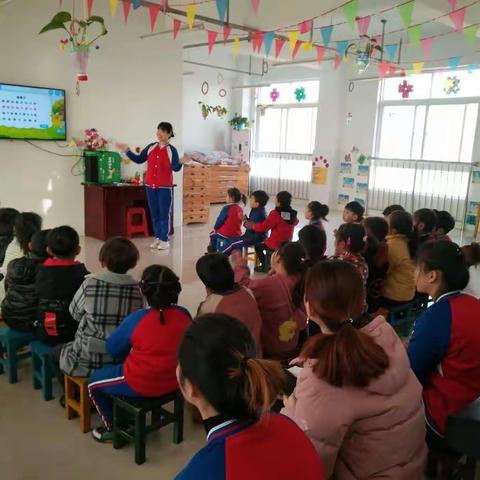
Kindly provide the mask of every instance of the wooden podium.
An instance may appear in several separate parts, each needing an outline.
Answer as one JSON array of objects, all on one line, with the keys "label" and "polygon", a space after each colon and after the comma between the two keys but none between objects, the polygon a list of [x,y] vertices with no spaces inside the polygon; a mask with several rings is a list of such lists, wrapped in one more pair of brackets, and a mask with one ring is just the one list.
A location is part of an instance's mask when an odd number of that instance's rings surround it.
[{"label": "wooden podium", "polygon": [[[114,185],[90,184],[84,184],[85,235],[91,237],[101,240],[106,240],[114,236],[126,236],[126,227],[127,209],[133,207],[140,207],[146,210],[149,232],[152,236],[152,228],[145,187],[141,186],[124,184]],[[170,230],[170,234],[174,234],[173,223],[173,200]]]}]

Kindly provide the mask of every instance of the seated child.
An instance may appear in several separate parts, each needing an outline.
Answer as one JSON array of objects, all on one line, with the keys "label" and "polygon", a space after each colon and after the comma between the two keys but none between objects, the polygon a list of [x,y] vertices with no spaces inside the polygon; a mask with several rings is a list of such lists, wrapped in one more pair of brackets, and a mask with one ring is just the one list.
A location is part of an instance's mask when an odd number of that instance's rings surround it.
[{"label": "seated child", "polygon": [[319,261],[326,259],[325,253],[327,245],[326,232],[315,224],[305,225],[299,232],[298,235],[298,241],[304,249],[306,254],[306,263],[309,267],[318,262]]},{"label": "seated child", "polygon": [[294,228],[298,224],[297,211],[293,210],[291,206],[292,196],[288,191],[281,191],[276,196],[276,208],[270,212],[268,216],[264,222],[255,224],[252,222],[246,222],[246,228],[262,233],[270,231],[270,236],[263,242],[255,246],[255,249],[259,263],[259,267],[255,270],[263,272],[267,271],[268,267],[266,260],[267,254],[269,255],[279,247],[284,242],[290,242],[293,237]]},{"label": "seated child", "polygon": [[60,226],[51,230],[47,237],[47,252],[52,258],[47,259],[39,269],[36,279],[36,290],[39,300],[39,308],[36,325],[37,334],[40,340],[51,346],[66,343],[73,340],[79,323],[74,320],[69,312],[69,306],[75,294],[82,284],[88,272],[84,264],[74,259],[80,253],[79,238],[78,234],[71,226]]},{"label": "seated child", "polygon": [[405,211],[405,208],[402,206],[397,204],[393,204],[386,207],[383,212],[382,211],[383,216],[387,218],[393,211]]},{"label": "seated child", "polygon": [[191,316],[187,310],[177,305],[179,295],[182,290],[179,279],[167,266],[153,265],[145,269],[142,275],[141,288],[150,308],[130,314],[110,336],[107,340],[106,349],[107,353],[121,363],[94,371],[89,380],[89,394],[105,425],[92,431],[93,438],[101,443],[112,440],[112,428],[113,402],[112,395],[119,395],[129,397],[156,397],[173,392],[178,388],[176,376],[176,351],[184,332],[191,323]]},{"label": "seated child", "polygon": [[242,223],[244,215],[243,209],[239,205],[240,201],[246,204],[246,197],[236,188],[230,188],[227,192],[227,204],[222,209],[215,223],[213,232],[210,235],[210,244],[208,248],[208,252],[224,251],[233,243],[241,240],[242,232]]},{"label": "seated child", "polygon": [[35,233],[29,243],[29,251],[25,256],[11,261],[8,266],[5,282],[6,295],[1,305],[2,318],[8,326],[16,330],[26,332],[30,332],[34,331],[34,324],[37,319],[38,307],[38,298],[35,287],[36,277],[41,264],[48,258],[47,250],[47,236],[50,230],[43,230]]},{"label": "seated child", "polygon": [[386,240],[389,230],[389,226],[384,217],[369,217],[364,220],[363,224],[367,235],[367,247],[364,256],[368,266],[367,293],[367,301],[369,312],[374,313],[379,309],[381,299],[383,295],[384,286],[386,274],[388,270],[388,246]]},{"label": "seated child", "polygon": [[305,253],[301,245],[297,242],[286,242],[279,247],[272,257],[272,270],[271,275],[261,278],[250,278],[250,271],[239,251],[232,256],[236,281],[250,289],[255,296],[262,320],[261,341],[264,356],[281,360],[287,360],[295,357],[300,333],[306,328],[307,320],[303,305],[303,279],[307,267],[304,261]]},{"label": "seated child", "polygon": [[254,343],[247,329],[242,323],[231,317],[221,314],[208,314],[197,318],[182,338],[178,352],[178,364],[177,375],[181,389],[186,401],[198,408],[205,425],[207,436],[207,445],[200,450],[177,476],[176,480],[192,480],[205,479],[226,480],[231,478],[244,479],[287,479],[324,480],[321,463],[312,445],[297,425],[281,415],[270,413],[270,407],[284,390],[284,373],[277,363],[253,358]]},{"label": "seated child", "polygon": [[446,240],[451,241],[451,239],[447,234],[455,228],[455,220],[451,214],[447,211],[435,211],[436,215],[436,227],[431,239],[438,240]]},{"label": "seated child", "polygon": [[8,246],[14,238],[14,222],[15,218],[19,213],[16,209],[10,208],[0,208],[0,267],[2,266],[5,256],[6,250]]},{"label": "seated child", "polygon": [[413,216],[413,223],[414,233],[412,241],[412,256],[415,257],[417,252],[423,244],[431,240],[435,231],[437,220],[435,212],[433,210],[426,208],[416,210]]},{"label": "seated child", "polygon": [[324,230],[323,222],[328,221],[326,217],[330,211],[328,206],[317,201],[311,201],[307,206],[305,212],[305,218],[308,220],[310,225],[314,225],[323,230]]},{"label": "seated child", "polygon": [[14,237],[8,245],[6,249],[2,266],[0,268],[0,303],[5,296],[4,283],[8,265],[11,261],[17,258],[20,258],[27,254],[29,250],[28,245],[32,238],[33,234],[40,230],[42,225],[42,218],[34,212],[24,212],[16,215],[14,222]]},{"label": "seated child", "polygon": [[418,251],[416,287],[419,292],[426,294],[433,298],[434,304],[418,317],[408,347],[408,354],[412,369],[423,386],[423,397],[425,405],[427,429],[427,442],[430,448],[437,449],[443,445],[443,437],[448,416],[461,410],[480,396],[480,357],[478,353],[480,342],[480,330],[477,325],[480,318],[480,300],[470,295],[460,292],[467,286],[469,279],[468,267],[457,244],[447,241],[428,242]]},{"label": "seated child", "polygon": [[356,201],[352,201],[347,204],[344,209],[342,216],[343,222],[348,223],[360,223],[363,221],[363,217],[365,213],[365,209],[360,203]]},{"label": "seated child", "polygon": [[234,278],[234,271],[228,259],[225,255],[218,253],[212,253],[201,257],[196,264],[196,268],[197,274],[206,288],[207,294],[207,298],[200,304],[197,315],[202,315],[208,313],[220,313],[229,315],[239,320],[247,326],[254,340],[256,348],[256,357],[262,358],[262,350],[260,336],[262,321],[255,297],[252,292],[248,289],[235,283]]},{"label": "seated child", "polygon": [[474,296],[480,299],[480,244],[474,242],[469,245],[462,246],[462,252],[468,267],[469,267],[469,273],[470,277],[469,282],[467,286],[464,291],[469,294]]},{"label": "seated child", "polygon": [[386,275],[384,289],[384,296],[381,302],[383,307],[388,308],[410,302],[415,297],[415,287],[414,266],[410,251],[409,242],[413,232],[412,217],[410,213],[398,210],[391,213],[388,218],[389,224],[389,234],[386,238],[388,247],[388,269]]},{"label": "seated child", "polygon": [[357,223],[343,223],[335,233],[335,257],[341,260],[346,261],[354,265],[362,277],[365,285],[368,277],[368,266],[363,256],[366,245],[366,232],[363,226]]},{"label": "seated child", "polygon": [[78,325],[74,340],[66,344],[55,347],[52,356],[57,361],[62,372],[71,376],[88,376],[94,371],[108,364],[113,364],[113,359],[106,354],[106,340],[119,324],[130,314],[143,308],[144,304],[138,281],[131,277],[127,272],[135,267],[139,258],[139,252],[135,245],[128,239],[121,237],[113,237],[104,243],[99,254],[99,261],[104,271],[88,275],[76,293],[69,307],[70,313]]}]

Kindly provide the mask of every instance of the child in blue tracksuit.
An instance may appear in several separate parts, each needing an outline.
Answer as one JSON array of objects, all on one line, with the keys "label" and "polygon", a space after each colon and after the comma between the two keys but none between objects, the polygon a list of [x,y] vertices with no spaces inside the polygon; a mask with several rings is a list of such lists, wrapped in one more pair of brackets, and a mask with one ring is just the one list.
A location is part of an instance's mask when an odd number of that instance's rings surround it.
[{"label": "child in blue tracksuit", "polygon": [[173,128],[169,122],[161,122],[157,128],[157,135],[158,141],[147,145],[139,155],[133,153],[126,144],[117,144],[118,148],[125,153],[130,160],[138,164],[147,163],[145,182],[149,207],[151,216],[155,239],[151,246],[160,250],[165,250],[169,248],[169,236],[173,205],[173,171],[179,172],[186,160],[180,159],[176,148],[169,144],[169,139],[174,137]]},{"label": "child in blue tracksuit", "polygon": [[[250,194],[249,203],[251,210],[249,216],[245,219],[255,224],[261,224],[267,219],[267,213],[265,207],[269,201],[269,197],[267,193],[261,190],[257,190]],[[242,237],[231,243],[221,253],[229,254],[234,250],[241,250],[245,247],[254,246],[261,243],[267,239],[267,232],[257,232],[252,229],[247,229]]]}]

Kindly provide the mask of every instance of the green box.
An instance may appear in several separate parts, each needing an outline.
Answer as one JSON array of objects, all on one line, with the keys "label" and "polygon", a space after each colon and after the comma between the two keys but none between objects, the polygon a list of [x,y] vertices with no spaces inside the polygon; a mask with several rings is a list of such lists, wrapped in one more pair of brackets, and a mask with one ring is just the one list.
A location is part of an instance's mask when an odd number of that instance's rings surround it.
[{"label": "green box", "polygon": [[84,179],[86,183],[114,184],[121,182],[121,157],[118,152],[102,151],[85,151],[84,154],[85,168]]}]

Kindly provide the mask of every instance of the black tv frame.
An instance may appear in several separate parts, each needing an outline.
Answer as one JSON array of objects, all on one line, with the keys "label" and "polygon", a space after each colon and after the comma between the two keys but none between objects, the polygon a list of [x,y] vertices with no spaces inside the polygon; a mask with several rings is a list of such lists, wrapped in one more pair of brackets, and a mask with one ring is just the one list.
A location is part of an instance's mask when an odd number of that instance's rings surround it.
[{"label": "black tv frame", "polygon": [[28,138],[23,138],[1,137],[0,135],[0,140],[6,140],[13,141],[11,140],[22,141],[26,140],[33,141],[44,141],[48,142],[65,141],[67,140],[67,101],[66,90],[61,88],[49,87],[42,87],[29,85],[17,84],[5,83],[0,81],[0,85],[4,85],[16,87],[22,87],[38,89],[45,90],[53,90],[62,91],[64,95],[65,115],[65,133],[63,138],[54,139],[34,138],[36,137]]}]

